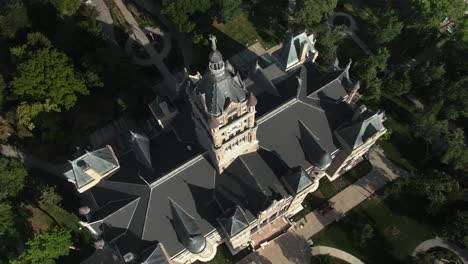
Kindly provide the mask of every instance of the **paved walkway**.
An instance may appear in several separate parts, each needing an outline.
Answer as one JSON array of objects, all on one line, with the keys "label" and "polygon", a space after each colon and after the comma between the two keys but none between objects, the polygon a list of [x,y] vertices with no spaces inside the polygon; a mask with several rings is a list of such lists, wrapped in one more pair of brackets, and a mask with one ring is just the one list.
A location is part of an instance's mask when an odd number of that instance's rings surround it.
[{"label": "paved walkway", "polygon": [[178,48],[182,53],[184,61],[184,67],[189,68],[192,61],[193,55],[193,48],[192,41],[191,37],[187,34],[179,32],[174,24],[165,16],[161,13],[162,7],[160,1],[148,0],[132,0],[137,4],[151,14],[157,17],[158,19],[164,26],[168,31],[168,35],[173,38],[177,39]]},{"label": "paved walkway", "polygon": [[113,0],[121,11],[127,22],[129,23],[133,30],[132,37],[140,43],[145,49],[148,54],[149,54],[152,65],[156,66],[163,77],[163,85],[167,87],[176,87],[176,80],[175,78],[163,62],[163,58],[158,54],[149,40],[146,36],[144,32],[136,21],[133,16],[121,0]]},{"label": "paved walkway", "polygon": [[[163,41],[163,47],[162,51],[158,53],[158,56],[162,59],[166,58],[169,53],[171,49],[171,38],[159,28],[147,27],[143,29],[145,33],[152,33],[161,36],[161,37]],[[129,36],[125,45],[125,48],[128,54],[133,55],[133,59],[136,64],[144,66],[153,65],[153,61],[152,58],[145,59],[141,58],[138,57],[133,54],[135,52],[131,49],[133,48],[133,43],[139,40],[135,39],[135,34],[133,34]],[[152,41],[148,43],[151,45],[155,44],[155,41]]]},{"label": "paved walkway", "polygon": [[[329,224],[338,220],[342,217],[350,210],[372,195],[389,182],[407,174],[387,160],[381,148],[375,145],[369,152],[369,160],[373,166],[372,171],[329,200],[335,203],[335,209],[324,215],[322,215],[315,211],[310,213],[297,222],[297,228],[291,228],[290,231],[279,238],[273,241],[267,246],[250,255],[239,263],[243,264],[258,263],[265,263],[263,262],[255,262],[260,258],[263,260],[268,260],[272,263],[285,264],[310,263],[310,258],[311,250],[307,241],[311,237],[323,229]],[[303,228],[298,227],[303,224]]]},{"label": "paved walkway", "polygon": [[358,28],[357,24],[354,18],[349,14],[342,12],[334,12],[328,19],[327,23],[330,27],[334,26],[334,19],[337,17],[343,17],[347,18],[350,23],[350,25],[345,33],[347,35],[352,38],[355,43],[361,48],[366,55],[372,55],[372,53],[368,46],[354,33],[358,30]]},{"label": "paved walkway", "polygon": [[413,252],[413,256],[420,252],[424,252],[430,249],[435,247],[439,247],[447,249],[453,252],[458,255],[463,262],[464,264],[468,264],[468,249],[462,249],[456,245],[446,240],[440,238],[437,238],[433,239],[427,240],[418,245]]},{"label": "paved walkway", "polygon": [[323,246],[315,246],[317,247],[312,247],[311,251],[313,256],[318,255],[329,255],[335,258],[337,258],[345,261],[351,264],[365,264],[362,261],[350,254],[344,251],[335,248]]},{"label": "paved walkway", "polygon": [[92,0],[92,5],[95,7],[99,14],[96,19],[97,21],[101,22],[103,34],[104,38],[108,39],[112,41],[115,41],[114,27],[114,22],[113,20],[109,9],[105,3],[104,0]]},{"label": "paved walkway", "polygon": [[395,173],[395,172],[400,170],[385,158],[382,148],[375,146],[369,151],[369,160],[373,166],[372,171],[333,197],[329,200],[335,203],[335,210],[323,215],[315,211],[309,214],[298,222],[298,226],[303,224],[304,228],[298,228],[293,231],[303,236],[307,239],[311,237],[320,231],[329,224],[338,220],[347,212],[359,204],[372,195],[378,190],[384,186],[390,181],[397,179],[403,172]]},{"label": "paved walkway", "polygon": [[7,157],[18,159],[22,162],[25,166],[33,168],[37,168],[44,171],[56,176],[63,178],[63,173],[69,165],[67,164],[54,164],[45,160],[40,159],[29,154],[22,152],[15,147],[10,145],[0,145],[0,154]]}]

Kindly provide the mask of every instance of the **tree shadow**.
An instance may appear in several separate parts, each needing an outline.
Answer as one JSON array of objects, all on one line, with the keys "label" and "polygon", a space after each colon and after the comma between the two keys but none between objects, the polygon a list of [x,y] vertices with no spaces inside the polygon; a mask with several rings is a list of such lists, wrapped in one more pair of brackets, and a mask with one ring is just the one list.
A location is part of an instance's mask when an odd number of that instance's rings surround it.
[{"label": "tree shadow", "polygon": [[275,241],[279,246],[284,257],[293,263],[309,263],[311,256],[311,251],[310,246],[305,238],[301,236],[294,233],[286,233],[286,234],[276,239]]}]

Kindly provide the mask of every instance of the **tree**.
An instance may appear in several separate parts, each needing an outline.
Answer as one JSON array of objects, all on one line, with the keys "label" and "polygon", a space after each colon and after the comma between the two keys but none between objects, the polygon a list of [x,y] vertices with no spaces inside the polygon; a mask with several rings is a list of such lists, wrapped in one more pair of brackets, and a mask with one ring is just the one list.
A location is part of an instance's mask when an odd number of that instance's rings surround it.
[{"label": "tree", "polygon": [[68,255],[69,251],[69,248],[72,244],[70,231],[66,229],[55,228],[45,233],[41,233],[26,243],[27,247],[26,252],[21,255],[15,260],[10,263],[14,264],[54,264],[59,257],[62,256]]},{"label": "tree", "polygon": [[7,87],[7,85],[4,80],[3,75],[0,74],[0,110],[2,110],[4,103],[5,98],[5,94]]},{"label": "tree", "polygon": [[163,13],[169,16],[176,25],[179,31],[189,33],[193,32],[197,26],[197,20],[202,16],[207,16],[207,12],[211,7],[211,0],[180,0],[176,1],[168,0],[163,0]]},{"label": "tree", "polygon": [[5,143],[8,139],[14,132],[14,130],[9,121],[3,117],[1,115],[0,118],[0,143]]},{"label": "tree", "polygon": [[451,223],[447,225],[448,238],[453,241],[459,244],[460,244],[466,248],[468,248],[468,213],[467,209],[462,211],[459,210],[455,212],[455,218],[449,222]]},{"label": "tree", "polygon": [[299,25],[308,29],[313,29],[313,27],[320,23],[325,18],[331,15],[337,4],[337,0],[297,0],[296,3],[294,18],[295,19],[295,23]]},{"label": "tree", "polygon": [[238,16],[239,15],[241,11],[240,6],[242,2],[241,0],[216,0],[218,1],[219,15],[223,21],[229,21],[233,18]]},{"label": "tree", "polygon": [[28,175],[27,171],[23,165],[23,164],[16,160],[8,158],[0,157],[0,200],[17,196],[24,188],[26,176]]},{"label": "tree", "polygon": [[325,25],[321,25],[323,26],[317,27],[317,41],[316,46],[320,53],[318,57],[319,62],[323,65],[330,65],[337,57],[337,51],[339,44],[345,36],[343,33],[344,29],[341,27],[336,27],[332,29]]},{"label": "tree", "polygon": [[389,73],[385,80],[383,88],[388,94],[396,96],[400,96],[409,93],[411,89],[412,85],[408,70],[406,71],[396,70],[398,71],[393,71]]},{"label": "tree", "polygon": [[424,30],[438,30],[439,25],[446,16],[456,21],[460,20],[464,17],[464,13],[467,9],[467,5],[464,0],[429,0],[425,1],[417,0],[408,0],[407,3],[409,6],[407,15],[407,19],[411,27],[413,27]]},{"label": "tree", "polygon": [[10,239],[15,237],[17,232],[16,231],[15,223],[14,220],[15,216],[12,208],[10,204],[5,202],[1,202],[0,205],[0,237],[2,237]]},{"label": "tree", "polygon": [[76,11],[78,11],[80,4],[80,0],[50,0],[51,4],[55,7],[60,14],[61,15],[65,15],[70,16],[76,13]]},{"label": "tree", "polygon": [[79,14],[81,19],[78,23],[78,27],[84,31],[87,32],[96,37],[100,37],[102,32],[102,28],[101,24],[99,24],[96,18],[98,17],[99,13],[99,12],[96,8],[92,6],[87,5],[80,9],[80,10]]},{"label": "tree", "polygon": [[382,82],[378,75],[385,70],[387,61],[390,56],[388,49],[384,48],[379,50],[375,55],[366,57],[362,60],[358,61],[352,69],[355,77],[362,82],[364,89],[363,95],[363,99],[368,102],[376,103],[380,100],[381,92],[381,86]]},{"label": "tree", "polygon": [[42,48],[37,50],[27,51],[25,57],[21,59],[20,63],[17,67],[17,74],[10,84],[11,91],[21,100],[45,103],[48,99],[50,105],[55,105],[59,109],[69,109],[75,105],[79,95],[90,94],[84,80],[80,79],[70,60],[65,54],[50,48]]},{"label": "tree", "polygon": [[9,0],[5,5],[0,15],[0,34],[8,38],[14,38],[17,32],[22,29],[30,26],[30,22],[27,14],[27,10],[25,6],[21,0]]},{"label": "tree", "polygon": [[444,99],[444,107],[442,112],[447,118],[451,120],[455,120],[459,118],[468,118],[468,88],[468,78],[466,76],[457,81],[451,81],[446,84],[443,90],[439,91],[439,95]]},{"label": "tree", "polygon": [[427,92],[427,87],[436,82],[442,80],[445,74],[445,66],[442,64],[435,65],[428,61],[418,66],[411,71],[411,78],[414,85],[416,89],[420,89],[422,93],[423,92]]},{"label": "tree", "polygon": [[403,28],[403,23],[399,19],[394,10],[388,8],[379,19],[376,27],[373,31],[374,38],[377,44],[380,45],[390,42],[400,35]]},{"label": "tree", "polygon": [[433,170],[427,174],[421,179],[416,183],[415,190],[424,196],[428,199],[429,203],[427,207],[427,211],[432,214],[437,213],[442,207],[446,203],[448,195],[459,190],[459,184],[457,180],[453,177],[441,171]]},{"label": "tree", "polygon": [[441,157],[441,162],[445,164],[450,164],[454,169],[459,170],[468,168],[468,150],[467,146],[465,142],[465,134],[462,128],[456,128],[445,135],[444,140],[444,149],[445,149],[444,153]]},{"label": "tree", "polygon": [[40,199],[39,203],[42,205],[59,205],[62,200],[62,197],[56,191],[54,186],[50,186],[46,185],[47,186],[42,186],[40,189]]}]

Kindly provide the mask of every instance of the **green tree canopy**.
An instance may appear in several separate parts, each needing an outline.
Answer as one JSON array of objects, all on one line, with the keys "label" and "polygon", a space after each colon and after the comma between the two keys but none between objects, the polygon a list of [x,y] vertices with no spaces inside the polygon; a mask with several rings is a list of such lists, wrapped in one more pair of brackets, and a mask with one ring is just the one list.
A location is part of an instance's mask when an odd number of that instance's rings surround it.
[{"label": "green tree canopy", "polygon": [[412,87],[411,79],[408,71],[400,70],[396,70],[398,71],[393,71],[389,73],[384,82],[383,88],[387,93],[391,95],[400,96],[409,93]]},{"label": "green tree canopy", "polygon": [[242,2],[241,0],[217,0],[218,4],[219,14],[220,18],[224,20],[225,21],[229,21],[233,18],[239,15],[241,11],[240,7]]},{"label": "green tree canopy", "polygon": [[306,28],[311,29],[318,24],[324,19],[329,17],[333,12],[337,4],[337,0],[296,0],[296,8],[294,16],[295,23],[302,27]]},{"label": "green tree canopy", "polygon": [[15,221],[14,220],[15,216],[13,210],[13,209],[10,204],[5,202],[1,202],[0,205],[0,237],[2,237],[10,239],[16,235]]},{"label": "green tree canopy", "polygon": [[177,1],[167,0],[163,0],[163,13],[169,16],[176,25],[179,31],[189,33],[194,31],[197,25],[196,20],[201,16],[207,16],[207,12],[211,7],[211,0],[181,0]]},{"label": "green tree canopy", "polygon": [[28,174],[25,168],[22,163],[17,160],[3,157],[0,157],[0,200],[17,196],[23,189],[25,183],[25,179]]},{"label": "green tree canopy", "polygon": [[465,142],[465,134],[462,128],[457,128],[447,133],[444,139],[444,146],[445,150],[443,155],[441,157],[441,162],[447,164],[451,165],[454,169],[458,170],[467,169],[468,167],[468,148]]},{"label": "green tree canopy", "polygon": [[453,177],[441,171],[433,170],[425,175],[418,183],[416,189],[429,200],[429,205],[428,203],[427,209],[429,213],[435,213],[439,211],[442,206],[446,203],[448,195],[459,190],[459,184],[457,180]]},{"label": "green tree canopy", "polygon": [[381,17],[379,17],[373,32],[374,37],[377,44],[380,45],[390,42],[400,35],[404,25],[400,20],[393,9],[386,9]]},{"label": "green tree canopy", "polygon": [[453,241],[462,245],[466,248],[468,248],[468,211],[466,210],[458,210],[460,211],[456,211],[454,219],[450,219],[450,224],[447,225],[447,227],[448,237]]},{"label": "green tree canopy", "polygon": [[316,46],[319,51],[318,62],[322,65],[327,65],[325,66],[331,65],[337,56],[337,50],[340,43],[346,35],[343,34],[344,28],[340,27],[331,28],[325,25],[317,27],[317,41]]},{"label": "green tree canopy", "polygon": [[54,264],[60,256],[64,256],[69,254],[69,248],[72,244],[70,231],[66,229],[54,228],[46,233],[42,233],[36,236],[31,240],[27,242],[27,248],[26,252],[21,255],[18,259],[12,261],[12,264]]},{"label": "green tree canopy", "polygon": [[463,0],[427,0],[423,1],[419,0],[409,0],[405,3],[409,5],[408,11],[409,11],[406,15],[411,26],[422,29],[427,29],[438,30],[439,25],[446,16],[457,21],[464,17],[464,13],[467,9],[467,3]]},{"label": "green tree canopy", "polygon": [[384,48],[378,50],[377,54],[365,58],[357,62],[355,66],[351,68],[356,79],[361,81],[363,85],[364,89],[363,94],[363,99],[368,102],[376,103],[380,100],[381,92],[381,86],[382,82],[378,75],[385,70],[387,61],[390,56],[388,49]]},{"label": "green tree canopy", "polygon": [[27,51],[25,55],[21,60],[17,67],[17,72],[15,77],[10,84],[11,91],[21,100],[44,103],[49,99],[51,105],[55,105],[60,109],[69,109],[75,105],[79,95],[89,94],[89,91],[85,84],[85,81],[79,77],[69,58],[63,53],[51,48],[42,48],[32,51]]},{"label": "green tree canopy", "polygon": [[67,15],[69,16],[74,14],[78,11],[80,4],[80,0],[50,0],[51,3],[57,10],[61,15]]},{"label": "green tree canopy", "polygon": [[466,76],[456,81],[450,81],[443,86],[439,92],[439,95],[443,98],[445,103],[442,112],[447,118],[451,120],[455,120],[459,118],[468,118],[468,88],[468,76]]},{"label": "green tree canopy", "polygon": [[21,0],[8,0],[0,13],[0,34],[8,38],[13,38],[20,29],[26,28],[30,26],[30,22],[27,14],[27,10],[25,6]]}]

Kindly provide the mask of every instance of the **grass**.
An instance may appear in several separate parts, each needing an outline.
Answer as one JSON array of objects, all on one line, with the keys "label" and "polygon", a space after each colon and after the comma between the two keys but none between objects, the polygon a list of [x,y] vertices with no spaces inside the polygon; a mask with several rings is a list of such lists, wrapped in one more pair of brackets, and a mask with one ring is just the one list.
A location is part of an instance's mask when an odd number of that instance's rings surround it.
[{"label": "grass", "polygon": [[236,263],[251,253],[251,250],[247,249],[245,249],[239,252],[234,256],[232,255],[226,245],[227,244],[223,244],[217,247],[217,253],[214,258],[214,259],[206,263],[211,264],[232,264]]},{"label": "grass", "polygon": [[[412,201],[413,205],[407,204],[408,199],[403,199],[395,203],[378,198],[365,201],[356,207],[344,218],[338,222],[332,224],[312,238],[315,245],[321,245],[333,247],[343,250],[352,254],[367,263],[399,263],[405,259],[414,249],[418,244],[425,240],[432,238],[433,236],[430,226],[420,220],[426,217],[423,206]],[[365,246],[359,246],[357,242],[356,230],[366,224],[371,225],[374,229],[374,237]],[[418,217],[413,217],[413,215],[418,215]]]},{"label": "grass", "polygon": [[349,186],[368,173],[372,170],[372,166],[366,159],[355,166],[350,170],[331,183],[328,178],[324,177],[320,180],[319,189],[320,191],[327,200],[331,198]]},{"label": "grass", "polygon": [[132,29],[130,25],[125,19],[125,18],[121,11],[118,7],[113,0],[104,0],[105,3],[109,9],[111,14],[111,16],[114,22],[128,34],[132,33]]},{"label": "grass", "polygon": [[128,0],[123,1],[129,11],[130,11],[137,22],[141,27],[158,27],[158,23],[157,22],[152,15],[139,8],[135,4]]},{"label": "grass", "polygon": [[35,233],[43,231],[47,231],[51,227],[56,225],[70,229],[75,231],[78,230],[78,226],[79,218],[75,215],[70,213],[58,206],[54,205],[43,205],[39,207],[29,204],[24,206],[24,210],[25,209],[29,216],[28,222],[29,221]]}]

